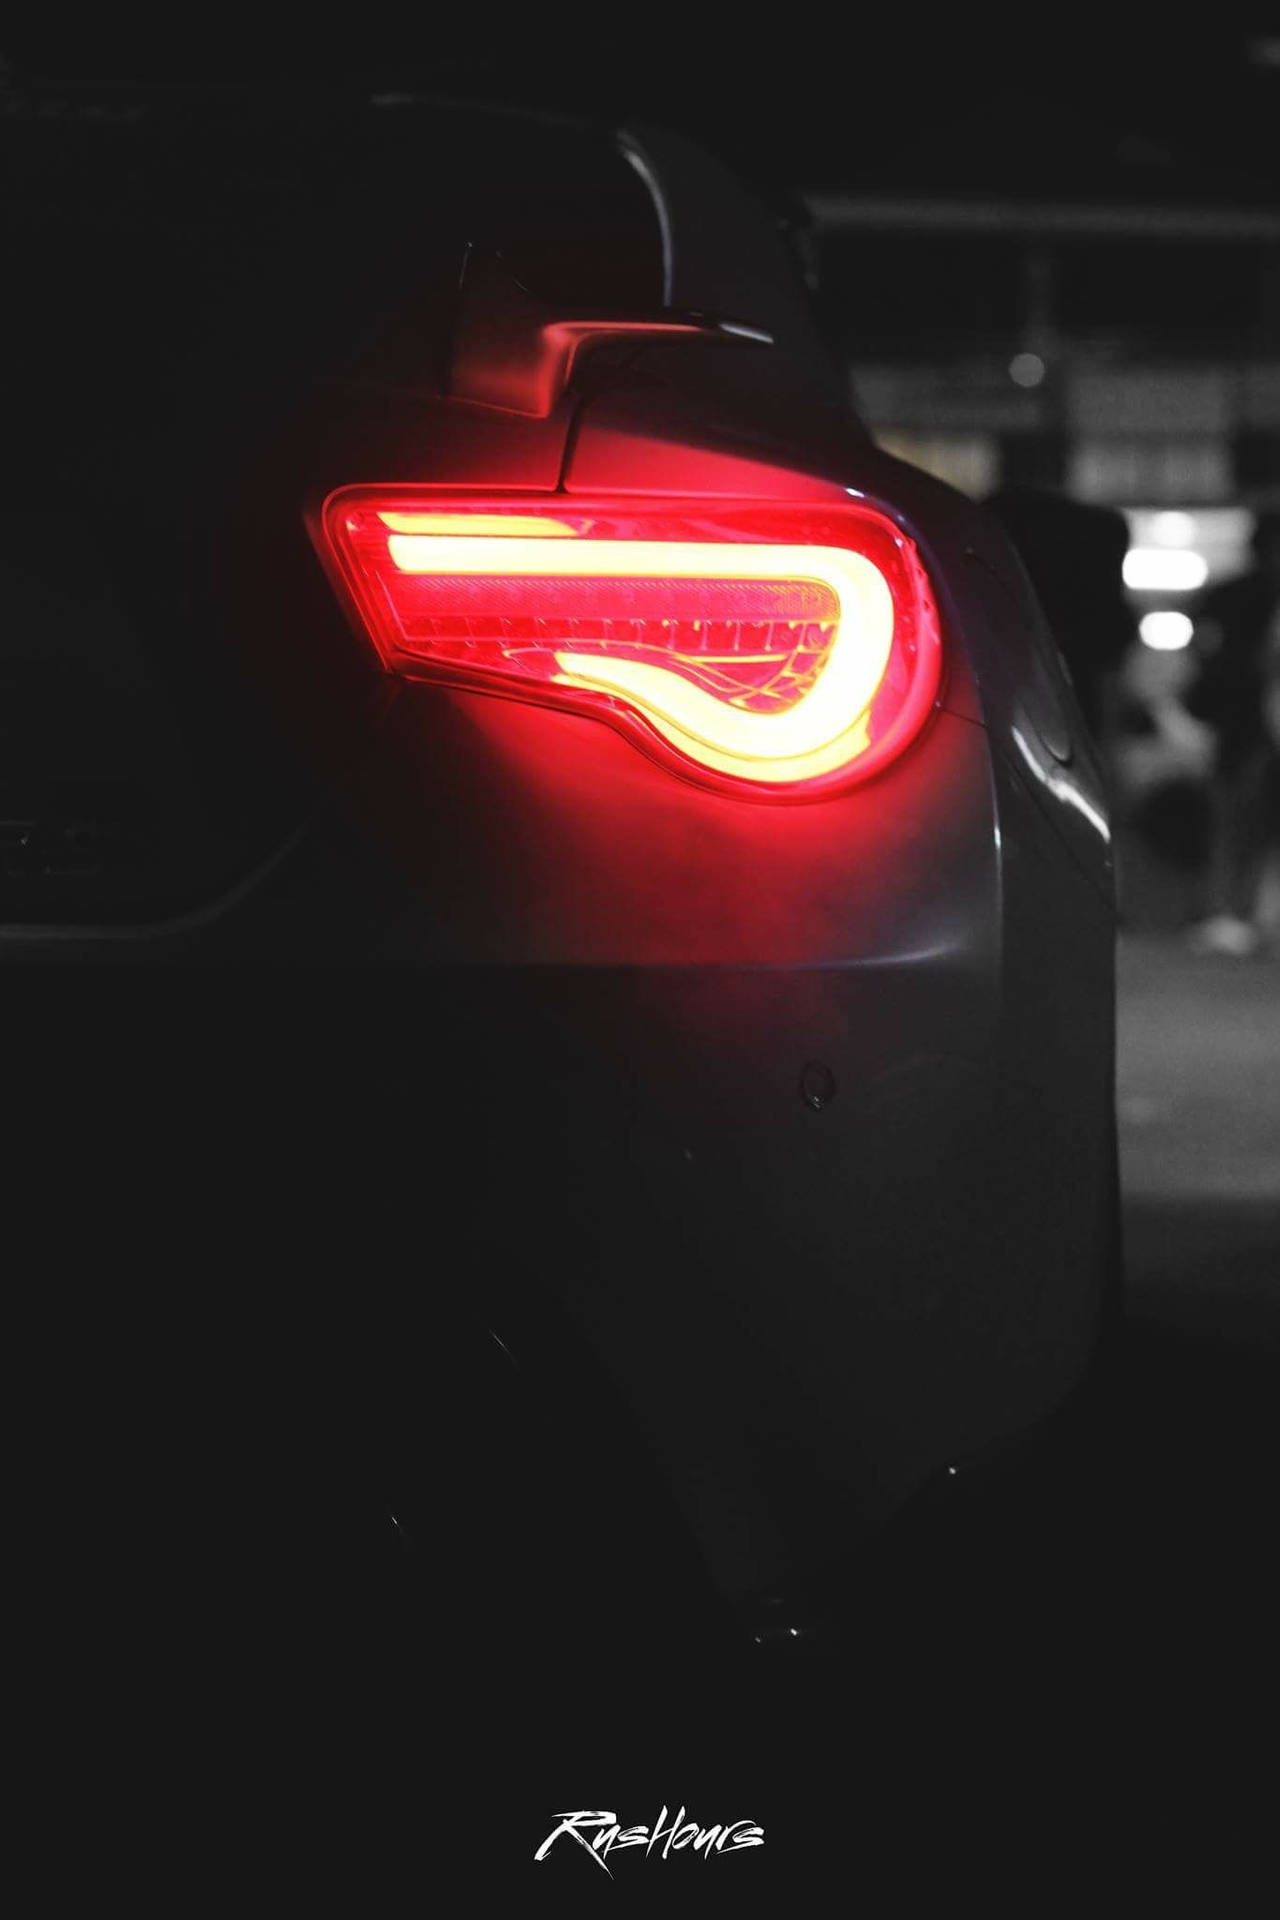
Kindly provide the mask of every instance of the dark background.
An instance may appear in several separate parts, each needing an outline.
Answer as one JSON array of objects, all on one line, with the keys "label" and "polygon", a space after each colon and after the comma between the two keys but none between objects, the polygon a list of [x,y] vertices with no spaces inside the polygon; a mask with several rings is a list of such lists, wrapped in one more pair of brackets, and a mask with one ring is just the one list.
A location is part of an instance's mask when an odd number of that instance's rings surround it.
[{"label": "dark background", "polygon": [[302,32],[266,17],[250,31],[192,18],[131,28],[126,18],[63,35],[38,23],[15,24],[6,35],[6,54],[17,74],[49,90],[141,84],[238,85],[274,90],[331,85],[431,91],[614,120],[646,116],[685,128],[759,184],[799,185],[834,179],[884,184],[976,184],[982,174],[1024,195],[1096,185],[1112,192],[1145,169],[1155,176],[1168,164],[1199,178],[1203,195],[1252,179],[1256,192],[1275,179],[1274,91],[1277,65],[1274,27],[1212,22],[1203,11],[1186,24],[1076,21],[1044,13],[1006,24],[834,18],[829,9],[792,9],[785,21],[652,8],[622,16],[566,9],[551,21],[417,22],[377,14],[338,33]]},{"label": "dark background", "polygon": [[[707,1821],[753,1816],[766,1827],[765,1850],[718,1863],[616,1861],[653,1904],[697,1877],[699,1907],[730,1911],[769,1890],[868,1906],[887,1884],[902,1902],[919,1875],[969,1900],[1015,1875],[1031,1910],[1085,1869],[1087,1898],[1147,1902],[1154,1878],[1204,1841],[1217,1854],[1218,1904],[1232,1911],[1222,1876],[1274,1825],[1277,1580],[1276,1326],[1280,1291],[1280,1034],[1276,964],[1186,963],[1173,937],[1182,864],[1135,837],[1121,980],[1121,1119],[1129,1242],[1130,1348],[1099,1440],[1045,1457],[1035,1474],[958,1509],[870,1591],[857,1662],[748,1668],[704,1653],[619,1649],[616,1661],[498,1675],[466,1662],[467,1632],[448,1599],[360,1595],[328,1644],[301,1642],[282,1599],[302,1564],[326,1579],[322,1544],[282,1568],[264,1553],[259,1616],[237,1586],[237,1626],[213,1658],[168,1611],[163,1585],[133,1599],[154,1656],[118,1673],[119,1641],[103,1626],[78,1651],[98,1680],[44,1715],[42,1737],[63,1765],[71,1747],[97,1799],[139,1741],[152,1761],[90,1843],[79,1812],[53,1823],[51,1872],[84,1850],[112,1886],[158,1877],[182,1905],[234,1858],[237,1888],[265,1889],[252,1860],[270,1855],[272,1899],[287,1909],[331,1849],[354,1856],[353,1911],[418,1911],[456,1867],[476,1891],[457,1910],[472,1911],[501,1867],[530,1898],[531,1852],[560,1806],[605,1804],[635,1823],[682,1799]],[[1277,205],[1280,42],[1165,13],[1116,34],[1037,12],[997,32],[907,19],[854,24],[817,9],[784,15],[585,14],[461,29],[435,19],[409,36],[357,14],[294,32],[204,33],[185,20],[130,46],[119,31],[10,40],[10,86],[46,111],[150,84],[428,91],[601,117],[673,122],[725,157],[804,232],[806,191],[1264,211]],[[945,365],[977,340],[1006,355],[1024,322],[1020,261],[999,239],[884,231],[800,247],[816,277],[827,335],[850,357]],[[1083,239],[1062,252],[1055,321],[1077,342],[1104,333],[1155,365],[1171,346],[1207,364],[1229,364],[1241,348],[1277,357],[1274,247],[1147,253]],[[130,1543],[106,1532],[76,1562],[92,1591],[129,1586]],[[559,1895],[606,1880],[587,1862],[561,1857],[539,1871]],[[1273,453],[1261,431],[1249,471],[1269,486]],[[1235,1799],[1224,1823],[1211,1793],[1230,1774]],[[105,1673],[116,1682],[109,1711],[89,1705]],[[407,1893],[374,1895],[393,1862]]]}]

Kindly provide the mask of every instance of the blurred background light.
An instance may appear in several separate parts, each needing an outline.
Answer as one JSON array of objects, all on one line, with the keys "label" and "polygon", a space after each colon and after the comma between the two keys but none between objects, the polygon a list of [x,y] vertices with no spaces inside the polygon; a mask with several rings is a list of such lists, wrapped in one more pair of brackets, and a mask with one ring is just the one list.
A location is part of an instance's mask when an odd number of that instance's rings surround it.
[{"label": "blurred background light", "polygon": [[1186,549],[1130,547],[1123,562],[1123,580],[1128,588],[1139,591],[1181,592],[1194,591],[1204,584],[1208,571],[1205,560],[1199,553]]},{"label": "blurred background light", "polygon": [[976,433],[931,433],[907,430],[877,432],[877,443],[885,451],[930,474],[975,499],[982,498],[994,491],[1000,483],[999,443],[995,435]]},{"label": "blurred background light", "polygon": [[1171,610],[1158,610],[1144,615],[1139,624],[1140,639],[1147,647],[1163,652],[1176,651],[1186,647],[1192,641],[1193,623],[1185,613]]},{"label": "blurred background light", "polygon": [[[1253,514],[1241,506],[1199,505],[1178,508],[1142,507],[1125,509],[1131,549],[1163,548],[1176,550],[1190,546],[1205,563],[1209,584],[1229,578],[1248,567]],[[1190,523],[1190,539],[1170,539],[1171,532],[1185,533],[1183,522]]]},{"label": "blurred background light", "polygon": [[1192,515],[1178,511],[1162,511],[1154,515],[1151,533],[1154,542],[1161,547],[1178,548],[1190,546],[1194,542],[1196,534],[1196,524]]}]

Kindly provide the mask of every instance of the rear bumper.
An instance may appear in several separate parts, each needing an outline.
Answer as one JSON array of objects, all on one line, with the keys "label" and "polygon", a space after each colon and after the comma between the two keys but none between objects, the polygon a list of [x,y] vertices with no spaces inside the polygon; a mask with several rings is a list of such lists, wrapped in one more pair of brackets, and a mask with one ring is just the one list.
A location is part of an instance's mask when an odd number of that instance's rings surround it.
[{"label": "rear bumper", "polygon": [[[749,1614],[769,1595],[814,1581],[950,1463],[1032,1423],[1067,1394],[1086,1366],[1101,1288],[1109,1132],[1111,926],[1102,899],[974,722],[942,713],[917,751],[846,805],[747,809],[674,783],[603,726],[480,696],[407,702],[354,775],[346,809],[332,814],[220,910],[131,939],[26,941],[26,957],[135,961],[52,988],[54,1014],[74,1003],[94,1037],[97,1096],[126,1081],[130,1104],[103,1121],[145,1170],[146,1230],[134,1250],[146,1271],[183,1266],[197,1299],[207,1289],[250,1346],[300,1344],[341,1391],[310,1401],[302,1418],[340,1424],[367,1394],[421,1395],[465,1327],[493,1327],[566,1404],[590,1375],[581,1439],[590,1525],[654,1495],[670,1508],[720,1595]],[[627,1433],[642,1484],[592,1487],[596,1419]],[[279,1363],[281,1399],[298,1390],[298,1369]]]}]

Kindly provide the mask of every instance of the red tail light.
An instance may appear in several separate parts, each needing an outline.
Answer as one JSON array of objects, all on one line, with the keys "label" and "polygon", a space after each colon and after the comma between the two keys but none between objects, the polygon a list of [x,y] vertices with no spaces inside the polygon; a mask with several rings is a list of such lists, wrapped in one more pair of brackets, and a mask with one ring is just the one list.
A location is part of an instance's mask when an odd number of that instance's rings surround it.
[{"label": "red tail light", "polygon": [[648,505],[577,498],[462,499],[418,491],[357,488],[333,494],[323,510],[323,536],[356,612],[387,670],[404,676],[471,686],[591,712],[627,730],[638,742],[693,777],[788,797],[828,791],[878,771],[915,736],[932,707],[939,679],[940,645],[936,608],[915,547],[890,522],[865,507],[690,501]]}]

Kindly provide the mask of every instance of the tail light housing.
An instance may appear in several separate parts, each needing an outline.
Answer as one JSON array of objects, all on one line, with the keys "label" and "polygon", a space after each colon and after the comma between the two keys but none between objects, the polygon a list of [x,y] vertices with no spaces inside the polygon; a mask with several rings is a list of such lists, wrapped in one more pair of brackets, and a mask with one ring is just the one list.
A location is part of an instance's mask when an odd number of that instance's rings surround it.
[{"label": "tail light housing", "polygon": [[323,552],[360,628],[392,674],[484,690],[588,713],[623,729],[638,745],[687,777],[723,788],[781,798],[807,798],[868,778],[903,750],[924,724],[938,692],[941,653],[938,612],[914,543],[886,518],[863,505],[691,500],[645,504],[578,497],[447,497],[427,489],[342,489],[327,500],[320,517]]}]

